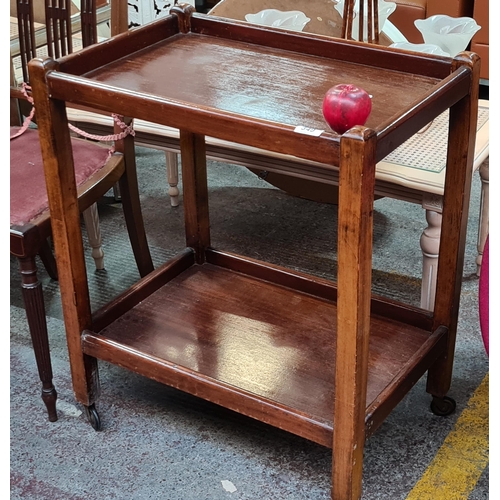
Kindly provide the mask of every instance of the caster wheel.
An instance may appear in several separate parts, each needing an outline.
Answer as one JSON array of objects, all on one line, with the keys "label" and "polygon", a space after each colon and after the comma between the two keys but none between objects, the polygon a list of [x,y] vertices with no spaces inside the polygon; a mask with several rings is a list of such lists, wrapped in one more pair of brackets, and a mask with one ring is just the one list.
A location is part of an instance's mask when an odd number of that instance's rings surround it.
[{"label": "caster wheel", "polygon": [[455,400],[447,396],[442,397],[444,398],[433,397],[430,407],[431,411],[436,415],[441,416],[447,416],[453,413],[456,408],[456,404]]},{"label": "caster wheel", "polygon": [[85,406],[85,412],[88,419],[92,427],[97,431],[101,430],[101,423],[100,418],[95,408],[95,404],[93,404],[89,406]]}]

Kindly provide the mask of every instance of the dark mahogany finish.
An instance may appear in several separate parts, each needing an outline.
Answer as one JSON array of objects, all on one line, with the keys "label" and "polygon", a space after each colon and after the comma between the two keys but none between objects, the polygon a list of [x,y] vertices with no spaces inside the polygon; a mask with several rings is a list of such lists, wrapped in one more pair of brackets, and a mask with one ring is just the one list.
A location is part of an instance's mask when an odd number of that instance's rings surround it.
[{"label": "dark mahogany finish", "polygon": [[18,32],[20,47],[21,62],[24,81],[28,82],[27,65],[30,60],[36,56],[36,47],[34,23],[33,5],[32,0],[17,0],[16,3],[18,23]]},{"label": "dark mahogany finish", "polygon": [[[359,43],[291,33],[193,13],[193,7],[174,7],[169,17],[109,40],[105,51],[83,50],[79,58],[31,63],[35,97],[45,104],[39,120],[47,139],[44,145],[46,174],[51,186],[51,210],[66,223],[53,232],[60,259],[59,269],[75,394],[79,402],[92,409],[98,393],[97,359],[107,361],[333,448],[333,500],[360,498],[364,441],[427,370],[429,393],[442,399],[451,381],[477,112],[478,58],[465,52],[453,59],[404,53]],[[63,194],[67,182],[63,161],[68,149],[67,138],[56,132],[66,123],[62,111],[66,102],[111,111],[180,128],[187,250],[156,270],[92,317],[88,303],[82,261],[68,237],[68,229],[78,227],[72,196]],[[292,155],[318,163],[303,163],[301,174],[328,175],[339,166],[338,284],[211,248],[204,135]],[[443,218],[443,237],[448,243],[440,254],[435,313],[370,296],[375,163],[447,108],[450,112],[450,138]],[[366,127],[355,127],[341,136],[325,130],[317,137],[296,132],[297,125],[324,130],[320,107],[326,89],[342,80],[360,82],[373,96],[373,110]]]}]

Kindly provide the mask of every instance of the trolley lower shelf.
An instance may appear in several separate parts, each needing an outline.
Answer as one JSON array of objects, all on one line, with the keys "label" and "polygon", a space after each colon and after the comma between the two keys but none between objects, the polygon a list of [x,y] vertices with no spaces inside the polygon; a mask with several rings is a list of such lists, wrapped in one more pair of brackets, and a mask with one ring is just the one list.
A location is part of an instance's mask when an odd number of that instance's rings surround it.
[{"label": "trolley lower shelf", "polygon": [[[188,250],[152,274],[96,315],[94,323],[96,332],[86,331],[82,338],[84,353],[112,362],[135,372],[327,446],[332,444],[336,327],[336,289],[330,282],[253,260],[212,250],[207,251],[207,263],[195,265],[193,251]],[[392,320],[375,313],[371,321],[367,408],[367,433],[373,430],[443,350],[446,330],[430,333],[426,313],[418,310],[400,309],[394,304],[373,302],[372,309],[389,310]],[[402,320],[407,315],[414,326]]]}]

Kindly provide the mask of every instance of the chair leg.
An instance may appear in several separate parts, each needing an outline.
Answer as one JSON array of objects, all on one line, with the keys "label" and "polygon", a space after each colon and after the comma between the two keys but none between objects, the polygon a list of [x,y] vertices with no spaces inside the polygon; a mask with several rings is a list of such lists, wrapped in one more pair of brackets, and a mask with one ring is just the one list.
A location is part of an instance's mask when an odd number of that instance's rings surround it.
[{"label": "chair leg", "polygon": [[119,185],[117,183],[113,185],[113,196],[115,200],[115,202],[121,202],[121,194]]},{"label": "chair leg", "polygon": [[487,236],[489,232],[489,161],[485,161],[479,168],[479,171],[482,184],[481,189],[481,195],[479,219],[479,225],[477,245],[478,255],[476,259],[477,268],[476,275],[480,276],[484,248]]},{"label": "chair leg", "polygon": [[422,283],[421,292],[421,308],[432,311],[434,310],[437,275],[437,267],[439,254],[442,214],[431,210],[426,210],[426,218],[428,225],[421,236],[420,241],[423,257]]},{"label": "chair leg", "polygon": [[41,245],[38,253],[42,261],[47,272],[52,279],[58,281],[57,267],[55,258],[47,238]]},{"label": "chair leg", "polygon": [[98,214],[97,203],[94,203],[87,209],[83,213],[84,222],[86,227],[89,243],[92,249],[92,257],[94,258],[95,264],[97,270],[104,270],[104,253],[102,249],[102,241],[100,229],[99,215]]},{"label": "chair leg", "polygon": [[56,407],[57,393],[52,382],[53,377],[48,339],[48,335],[45,310],[42,287],[37,277],[37,271],[35,257],[18,258],[19,262],[22,284],[22,290],[26,313],[35,356],[40,379],[42,383],[42,399],[46,406],[48,414],[49,421],[53,422],[58,420]]},{"label": "chair leg", "polygon": [[168,193],[170,197],[171,206],[176,208],[179,204],[178,174],[178,153],[166,151],[167,179],[170,187],[169,188]]}]

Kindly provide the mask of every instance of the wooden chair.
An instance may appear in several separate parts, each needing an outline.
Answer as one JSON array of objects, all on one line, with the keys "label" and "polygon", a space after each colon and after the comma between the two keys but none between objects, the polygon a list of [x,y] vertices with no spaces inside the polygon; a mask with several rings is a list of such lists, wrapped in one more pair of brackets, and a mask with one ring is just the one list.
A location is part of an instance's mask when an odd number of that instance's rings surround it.
[{"label": "wooden chair", "polygon": [[[23,297],[37,364],[42,386],[42,398],[47,408],[49,421],[57,421],[56,402],[57,395],[52,380],[52,371],[42,288],[37,276],[36,255],[40,256],[51,278],[57,279],[56,263],[48,242],[51,231],[51,222],[41,154],[40,138],[37,129],[14,126],[11,130],[10,152],[11,165],[10,250],[19,260]],[[116,153],[95,142],[73,138],[72,142],[78,191],[79,208],[85,215],[87,229],[97,218],[96,201],[118,182],[121,190],[123,207],[128,232],[140,275],[144,276],[154,269],[146,238],[140,207],[135,166],[134,143],[128,129],[119,136],[115,144]],[[11,86],[11,103],[18,99],[28,105],[30,94]],[[32,13],[32,0],[18,0],[18,5]],[[98,234],[98,226],[93,228]],[[25,27],[31,24],[26,22]]]},{"label": "wooden chair", "polygon": [[[10,0],[10,32],[11,86],[19,86],[30,83],[27,65],[29,60],[39,55],[49,55],[53,57],[59,57],[97,42],[98,38],[98,26],[110,18],[110,9],[104,0],[83,0],[78,10],[74,0],[66,0],[56,3],[51,0]],[[93,205],[82,214],[86,225],[89,244],[92,249],[92,255],[98,270],[104,269],[104,259],[97,207]],[[20,102],[11,103],[11,124],[21,123],[22,115],[27,116],[31,111],[31,107],[25,99]]]},{"label": "wooden chair", "polygon": [[[57,279],[56,265],[47,240],[52,233],[38,132],[29,128],[25,133],[11,141],[11,175],[10,252],[18,258],[20,270],[24,303],[37,364],[42,385],[42,399],[46,405],[50,422],[57,420],[56,403],[57,394],[53,385],[48,337],[42,288],[37,276],[36,255],[40,256],[51,277]],[[84,211],[91,206],[119,181],[126,223],[140,275],[144,276],[154,270],[145,234],[137,189],[133,140],[129,136],[117,144],[117,151],[108,158],[108,149],[89,141],[72,139],[75,168],[78,181],[78,197],[80,210]]]}]

